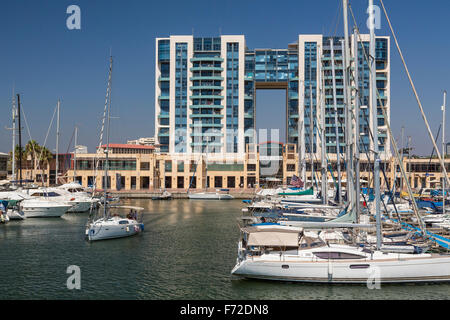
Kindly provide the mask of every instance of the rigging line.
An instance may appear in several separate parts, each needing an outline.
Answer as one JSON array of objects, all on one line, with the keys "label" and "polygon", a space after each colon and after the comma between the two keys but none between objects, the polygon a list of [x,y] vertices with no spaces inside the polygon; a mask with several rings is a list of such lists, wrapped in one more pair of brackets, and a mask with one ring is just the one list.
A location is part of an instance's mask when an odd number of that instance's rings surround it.
[{"label": "rigging line", "polygon": [[[44,185],[43,175],[44,177],[44,171],[43,167],[42,170],[40,167],[40,161],[45,147],[50,130],[52,126],[55,115],[57,110],[57,106],[56,106],[49,126],[47,132],[44,142],[43,147],[42,145],[41,151],[39,157],[37,161],[37,166],[38,164],[37,170],[38,170],[41,169],[41,179],[42,184]],[[33,148],[34,150],[34,146],[33,144]]]},{"label": "rigging line", "polygon": [[[390,188],[390,184],[387,178],[384,168],[380,166],[389,194],[393,200],[393,205],[399,221],[401,221],[397,208],[395,204],[394,197]],[[365,112],[361,112],[366,123],[367,129],[371,139],[373,140],[374,137],[370,126],[367,114]],[[371,163],[369,153],[369,151],[360,136],[361,143],[364,147],[364,152],[366,155],[369,166]],[[358,98],[360,105],[364,105],[360,94],[360,90],[355,85],[355,89],[356,93],[355,94]],[[349,75],[355,83],[355,78],[354,71],[356,70],[350,70]],[[352,113],[352,119],[356,119],[356,114]],[[385,204],[383,200],[383,205],[387,213],[388,212]],[[370,187],[371,179],[369,175],[369,180],[368,182]],[[361,154],[361,147],[359,146],[358,150],[359,150]],[[358,27],[355,28],[359,35]],[[340,122],[343,121],[339,119]],[[365,201],[364,194],[363,196]],[[395,184],[395,178],[394,181]],[[350,9],[351,11],[351,6]]]},{"label": "rigging line", "polygon": [[[406,182],[408,193],[410,198],[414,199],[411,187],[403,167],[403,162],[399,155],[397,145],[389,123],[388,119],[378,88],[374,87],[377,95],[378,101],[377,105],[380,104],[380,108],[383,114],[385,120],[386,126],[389,132],[389,137],[393,146],[395,152],[395,156],[396,156],[398,160],[402,165],[400,166],[401,172]],[[412,201],[413,210],[415,215],[419,222],[420,228],[423,236],[426,237],[425,226],[419,213],[416,201]],[[369,70],[371,70],[370,61],[369,56],[366,51],[363,44],[361,47],[364,54],[364,57],[368,65]],[[355,29],[358,35],[358,38],[361,43],[363,43],[359,29],[356,27]],[[350,5],[349,7],[350,11],[354,22],[355,22],[355,18]],[[376,59],[373,56],[372,59]],[[437,151],[437,147],[435,146]]]},{"label": "rigging line", "polygon": [[[433,147],[430,157],[429,162],[427,167],[426,176],[428,175],[430,166],[434,152],[435,151],[434,147]],[[436,142],[437,140],[438,139],[441,127],[441,125],[440,123],[437,134],[435,138]],[[420,189],[419,198],[422,194],[423,190],[423,188]]]},{"label": "rigging line", "polygon": [[[24,110],[23,105],[21,107],[23,116],[24,118],[27,129],[28,134],[31,142],[32,141],[33,141],[30,131],[30,129],[27,120]],[[44,148],[46,143],[50,129],[54,119],[54,117],[56,113],[57,108],[56,106],[47,132],[47,133],[43,146]],[[40,160],[42,156],[42,153],[44,149],[42,149],[38,159],[37,162],[37,166],[36,170],[42,169],[40,167]],[[36,157],[37,153],[36,152],[35,146],[36,145],[32,144],[32,148],[35,161],[36,161]],[[43,178],[43,173],[41,176],[42,183],[44,183]],[[33,166],[34,168],[34,163]]]},{"label": "rigging line", "polygon": [[[342,1],[338,0],[339,6],[335,17],[335,21],[336,23],[333,35],[333,39],[336,35],[337,31],[339,25],[341,13],[342,11]],[[330,33],[331,35],[331,31],[330,29]],[[334,25],[334,22],[333,23]]]},{"label": "rigging line", "polygon": [[420,110],[422,117],[424,121],[430,138],[433,144],[440,162],[443,172],[444,172],[447,185],[450,185],[450,180],[447,174],[446,168],[438,148],[435,141],[428,122],[425,114],[419,97],[414,85],[414,83],[408,69],[404,58],[401,50],[398,43],[397,38],[394,31],[387,13],[382,0],[380,0],[385,15],[391,31],[393,37],[398,51],[410,83]]},{"label": "rigging line", "polygon": [[69,153],[69,150],[72,143],[73,137],[74,139],[75,131],[75,127],[72,134],[72,135],[67,148],[66,153]]},{"label": "rigging line", "polygon": [[[106,94],[105,99],[105,103],[100,134],[99,144],[94,161],[95,166],[93,186],[93,191],[91,197],[92,200],[96,194],[97,184],[97,178],[99,163],[100,163],[99,158],[99,154],[103,141],[103,135],[104,131],[105,123],[108,107],[108,101],[110,100],[111,88],[112,66],[112,56],[110,56],[110,61],[108,79]],[[90,219],[94,218],[92,214],[94,207],[94,203],[92,202],[89,215]],[[104,179],[105,187],[107,187],[107,178],[106,181]],[[106,206],[107,196],[105,193],[105,204]],[[106,165],[105,161],[102,165]]]}]

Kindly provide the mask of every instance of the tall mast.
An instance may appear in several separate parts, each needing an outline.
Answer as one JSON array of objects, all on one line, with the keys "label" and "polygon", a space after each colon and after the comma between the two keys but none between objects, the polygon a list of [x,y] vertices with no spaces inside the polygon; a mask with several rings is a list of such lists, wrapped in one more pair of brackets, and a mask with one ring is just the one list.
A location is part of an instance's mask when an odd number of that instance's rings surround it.
[{"label": "tall mast", "polygon": [[[322,184],[321,188],[322,196],[322,200],[323,204],[328,204],[327,193],[327,178],[326,161],[325,154],[326,150],[325,131],[325,93],[324,78],[322,72],[323,68],[322,67],[322,52],[320,58],[320,63],[318,63],[319,72],[318,77],[319,75],[320,95],[320,125],[321,147],[321,168]],[[320,48],[318,52],[321,52]]]},{"label": "tall mast", "polygon": [[410,182],[411,185],[411,148],[411,136],[408,136],[408,166],[407,170],[408,174],[408,179]]},{"label": "tall mast", "polygon": [[373,0],[369,0],[369,21],[373,24],[369,26],[370,32],[370,44],[369,48],[370,64],[370,88],[371,92],[370,97],[371,102],[372,118],[374,153],[374,190],[375,200],[376,222],[377,249],[381,248],[382,241],[381,228],[380,203],[380,163],[378,135],[377,107],[376,82],[375,46],[375,37],[373,21],[374,21],[373,8]]},{"label": "tall mast", "polygon": [[75,183],[76,179],[76,168],[77,152],[77,142],[78,128],[79,127],[75,126],[75,133],[74,150],[74,168],[73,170],[74,176],[73,180]]},{"label": "tall mast", "polygon": [[59,138],[60,132],[59,134],[60,116],[60,101],[58,98],[57,107],[57,120],[56,139],[56,172],[55,181],[58,186],[59,167]]},{"label": "tall mast", "polygon": [[[310,104],[309,102],[310,110],[310,128],[309,132],[310,138],[310,154],[311,160],[310,158],[311,164],[311,187],[313,187],[314,169],[313,145],[314,141],[314,126],[313,121],[314,123],[313,112],[313,104],[312,83],[312,67],[311,63],[312,59],[312,49],[310,46],[309,53],[309,82]],[[317,91],[317,87],[316,85],[316,89]]]},{"label": "tall mast", "polygon": [[[442,125],[442,156],[444,164],[445,164],[445,152],[446,154],[445,147],[445,119],[446,99],[446,91],[444,91],[443,96],[443,103],[442,110],[443,114]],[[442,193],[443,198],[442,211],[444,215],[445,213],[445,207],[446,193],[445,188],[446,190],[446,184],[445,177],[443,177],[442,181],[443,181],[442,185],[442,189],[443,195]],[[443,170],[444,175],[445,171]]]},{"label": "tall mast", "polygon": [[331,54],[332,72],[333,97],[334,111],[335,128],[336,142],[336,151],[337,163],[338,185],[338,200],[340,206],[342,203],[341,171],[340,158],[340,145],[339,128],[338,113],[337,104],[336,89],[335,66],[334,55],[333,38],[330,38],[330,50]]},{"label": "tall mast", "polygon": [[108,87],[107,91],[109,95],[108,96],[107,122],[106,133],[107,137],[105,152],[104,175],[104,216],[106,220],[107,214],[107,200],[108,178],[109,155],[110,127],[110,120],[111,98],[111,89],[112,67],[112,62],[113,64],[112,56],[110,56],[110,63],[109,72]]},{"label": "tall mast", "polygon": [[20,96],[21,95],[17,94],[18,113],[18,117],[19,135],[19,184],[21,188],[22,186],[22,152],[21,133],[21,115],[20,100]]},{"label": "tall mast", "polygon": [[343,0],[343,10],[344,32],[343,52],[344,60],[344,101],[346,108],[346,116],[347,120],[346,133],[346,151],[347,183],[347,199],[349,204],[353,207],[354,201],[353,170],[353,156],[352,152],[353,146],[353,132],[352,119],[351,96],[349,85],[350,65],[349,39],[347,10],[348,4],[348,0]]},{"label": "tall mast", "polygon": [[[403,162],[404,152],[404,147],[405,149],[404,140],[404,126],[402,126],[401,131],[401,145],[402,147],[401,158]],[[400,192],[404,191],[403,190],[403,177],[404,176],[400,175]],[[394,179],[394,190],[395,188],[395,184],[396,176]],[[396,175],[396,169],[395,171],[395,177]]]},{"label": "tall mast", "polygon": [[360,148],[360,138],[359,140],[360,132],[360,121],[359,123],[360,115],[360,103],[359,96],[360,98],[359,85],[359,73],[358,44],[357,31],[355,26],[354,31],[353,39],[354,45],[353,44],[354,66],[354,71],[355,101],[355,124],[356,132],[354,141],[355,143],[355,164],[354,168],[355,176],[355,190],[356,188],[355,197],[355,208],[357,215],[357,222],[359,222],[360,206]]},{"label": "tall mast", "polygon": [[[16,110],[14,93],[13,94],[12,116],[12,181],[14,181],[16,180],[15,161],[16,161],[15,156],[15,136],[16,134],[15,121],[17,114]],[[15,185],[15,183],[12,184]]]}]

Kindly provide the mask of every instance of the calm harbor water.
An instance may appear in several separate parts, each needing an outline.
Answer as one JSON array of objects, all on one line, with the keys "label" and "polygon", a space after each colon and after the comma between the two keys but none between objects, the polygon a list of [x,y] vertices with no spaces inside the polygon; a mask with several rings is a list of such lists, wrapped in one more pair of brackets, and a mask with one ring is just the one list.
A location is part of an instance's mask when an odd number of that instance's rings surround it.
[{"label": "calm harbor water", "polygon": [[[269,300],[350,299],[450,299],[450,284],[406,285],[384,285],[378,290],[358,285],[318,285],[247,280],[231,277],[230,272],[236,262],[237,242],[239,234],[237,219],[244,204],[240,200],[226,201],[174,200],[170,201],[126,200],[124,204],[144,207],[145,232],[135,237],[89,243],[84,238],[85,225],[88,214],[66,214],[61,218],[38,218],[17,222],[13,221],[0,226],[0,299],[207,299],[265,299]],[[81,271],[81,290],[67,290],[66,281],[69,276],[66,272],[69,265],[79,266]]]}]

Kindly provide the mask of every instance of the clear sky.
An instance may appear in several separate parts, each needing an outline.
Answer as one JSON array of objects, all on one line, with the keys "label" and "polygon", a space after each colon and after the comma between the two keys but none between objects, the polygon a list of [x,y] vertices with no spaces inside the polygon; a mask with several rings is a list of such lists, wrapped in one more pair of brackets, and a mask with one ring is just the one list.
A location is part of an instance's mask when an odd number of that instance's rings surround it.
[{"label": "clear sky", "polygon": [[[286,48],[289,43],[295,42],[299,34],[323,33],[327,35],[343,35],[341,0],[300,0],[280,1],[253,0],[145,1],[141,0],[115,1],[93,0],[79,1],[2,0],[0,4],[0,105],[3,115],[0,119],[0,151],[7,152],[11,149],[11,132],[4,127],[11,126],[11,99],[13,88],[19,93],[33,138],[43,144],[57,100],[61,99],[61,125],[60,152],[66,152],[76,123],[79,127],[79,142],[93,151],[99,140],[99,130],[105,96],[109,53],[111,49],[114,59],[112,106],[113,113],[111,141],[120,143],[132,138],[154,136],[154,89],[155,37],[186,34],[198,36],[217,36],[221,34],[244,34],[249,48]],[[450,27],[450,2],[445,0],[424,1],[384,0],[433,132],[436,132],[441,120],[442,93],[444,89],[450,90],[450,38],[448,34]],[[391,123],[396,137],[400,139],[401,126],[405,126],[405,136],[412,135],[412,143],[416,153],[425,155],[431,153],[431,144],[400,60],[392,40],[391,47]],[[272,95],[265,92],[258,93],[258,128],[280,126],[285,133],[284,111],[278,114],[270,109],[280,104],[280,94],[275,91]],[[68,30],[66,26],[67,6],[77,4],[81,10],[81,30]],[[366,25],[366,0],[349,0],[361,31],[368,32]],[[386,19],[382,16],[380,29],[375,32],[379,35],[390,35]],[[55,146],[55,124],[51,131],[46,145],[53,150]],[[28,133],[23,131],[23,141],[28,141]],[[447,139],[450,133],[450,126],[447,127]]]}]

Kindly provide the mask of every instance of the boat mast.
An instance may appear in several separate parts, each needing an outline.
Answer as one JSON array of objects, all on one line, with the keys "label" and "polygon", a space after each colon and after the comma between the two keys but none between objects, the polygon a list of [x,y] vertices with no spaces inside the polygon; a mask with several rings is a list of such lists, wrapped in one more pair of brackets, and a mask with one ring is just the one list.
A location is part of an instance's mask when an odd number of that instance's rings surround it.
[{"label": "boat mast", "polygon": [[[12,115],[12,180],[14,181],[16,180],[15,165],[15,160],[16,162],[15,155],[15,136],[16,134],[15,121],[17,114],[15,104],[15,99],[14,94],[13,92],[13,96]],[[15,182],[12,184],[15,185]]]},{"label": "boat mast", "polygon": [[57,121],[56,140],[56,174],[55,179],[56,185],[58,185],[59,161],[59,138],[60,132],[59,134],[60,116],[60,101],[58,98],[57,107]]},{"label": "boat mast", "polygon": [[77,151],[77,142],[78,128],[79,127],[75,126],[75,133],[74,150],[74,167],[73,171],[74,175],[73,180],[75,183],[76,179],[76,169]]},{"label": "boat mast", "polygon": [[19,135],[19,184],[21,188],[22,186],[22,153],[21,134],[21,115],[20,100],[20,96],[21,95],[17,94],[18,113],[18,117]]},{"label": "boat mast", "polygon": [[340,206],[342,203],[341,171],[340,158],[340,144],[338,120],[338,111],[337,106],[336,87],[335,68],[334,53],[333,38],[330,38],[330,50],[331,54],[332,72],[333,97],[334,111],[335,128],[336,144],[337,169],[338,177],[338,202]]},{"label": "boat mast", "polygon": [[355,190],[356,188],[355,197],[355,208],[357,216],[357,222],[359,222],[360,206],[360,138],[359,140],[360,132],[360,103],[359,96],[360,98],[359,85],[359,68],[358,50],[357,31],[355,26],[354,30],[353,39],[354,44],[353,48],[354,56],[354,75],[355,97],[354,101],[355,105],[355,126],[356,130],[355,141],[355,156],[354,154],[355,160]]},{"label": "boat mast", "polygon": [[[402,147],[401,158],[403,162],[404,152],[404,147],[405,149],[404,140],[404,126],[402,126],[401,131],[401,145]],[[403,178],[400,174],[400,192],[404,191],[403,190]],[[394,191],[395,189],[396,171],[395,169],[394,186]],[[395,192],[394,193],[395,195]]]},{"label": "boat mast", "polygon": [[[444,89],[443,98],[443,103],[442,110],[443,114],[442,125],[442,156],[444,164],[445,166],[445,153],[446,155],[445,146],[445,119],[446,99],[446,92]],[[442,213],[445,214],[445,204],[446,196],[445,187],[446,189],[445,177],[443,177],[442,182],[442,189],[443,195],[442,193],[443,200],[442,209]],[[443,174],[445,174],[445,172],[443,169]]]},{"label": "boat mast", "polygon": [[350,62],[348,22],[348,17],[347,13],[348,5],[348,0],[343,0],[343,10],[344,32],[343,52],[344,62],[344,102],[346,109],[346,120],[347,118],[346,127],[346,149],[347,187],[346,185],[347,193],[347,201],[353,208],[354,202],[353,170],[353,154],[352,150],[353,146],[352,141],[353,141],[353,137],[352,114],[350,88],[349,89]]},{"label": "boat mast", "polygon": [[322,54],[321,52],[320,63],[318,64],[319,72],[320,98],[320,110],[321,118],[320,116],[321,148],[321,168],[322,184],[321,188],[322,196],[322,200],[323,204],[328,204],[327,189],[327,177],[326,158],[325,156],[326,152],[325,129],[325,89],[323,73],[322,62]]},{"label": "boat mast", "polygon": [[376,80],[375,48],[375,37],[373,21],[374,21],[373,8],[373,0],[369,0],[369,20],[372,24],[369,26],[370,32],[370,43],[369,47],[370,65],[370,88],[371,92],[370,97],[371,103],[372,117],[374,153],[374,185],[375,205],[376,221],[377,249],[380,250],[382,242],[381,227],[380,204],[380,159],[379,154],[378,131],[377,111]]},{"label": "boat mast", "polygon": [[[314,149],[313,151],[314,136],[313,129],[314,131],[313,116],[313,104],[312,83],[312,67],[311,63],[312,57],[312,49],[310,45],[309,52],[309,91],[310,97],[309,101],[310,101],[309,105],[310,109],[310,128],[309,132],[310,140],[310,154],[311,160],[310,158],[311,164],[311,187],[313,187],[314,171],[314,160],[313,155]],[[317,91],[317,87],[316,85],[316,89]]]},{"label": "boat mast", "polygon": [[110,124],[110,120],[111,98],[111,88],[112,66],[112,62],[113,64],[112,56],[110,56],[109,78],[108,81],[108,102],[107,117],[106,138],[107,138],[105,151],[104,176],[104,217],[106,220],[107,216],[107,200],[108,178],[109,155]]}]

